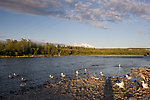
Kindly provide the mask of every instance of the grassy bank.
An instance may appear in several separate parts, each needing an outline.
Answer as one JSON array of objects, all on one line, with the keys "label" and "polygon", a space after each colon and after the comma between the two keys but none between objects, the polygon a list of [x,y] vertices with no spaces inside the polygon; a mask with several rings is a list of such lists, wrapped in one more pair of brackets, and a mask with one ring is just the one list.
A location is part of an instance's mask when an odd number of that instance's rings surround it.
[{"label": "grassy bank", "polygon": [[82,47],[68,46],[62,45],[64,46],[56,45],[55,45],[51,43],[41,44],[37,44],[33,42],[30,40],[23,39],[20,41],[7,39],[6,42],[2,43],[0,41],[0,57],[41,57],[48,56],[46,57],[57,56],[150,56],[150,48],[106,48],[90,48]]},{"label": "grassy bank", "polygon": [[[21,58],[34,57],[58,57],[58,55],[51,56],[43,55],[24,55],[22,56],[0,56],[0,58]],[[130,57],[134,56],[136,57],[137,56],[145,56],[143,55],[61,55],[64,56],[100,56],[113,57],[129,57],[132,56]],[[59,54],[59,56],[60,56],[60,55]]]}]

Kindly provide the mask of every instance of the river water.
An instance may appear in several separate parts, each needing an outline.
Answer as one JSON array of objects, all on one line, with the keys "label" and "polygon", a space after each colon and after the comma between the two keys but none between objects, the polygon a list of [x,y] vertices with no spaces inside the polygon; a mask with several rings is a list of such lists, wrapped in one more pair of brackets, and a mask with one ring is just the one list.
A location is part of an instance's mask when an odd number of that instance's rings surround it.
[{"label": "river water", "polygon": [[[29,80],[27,82],[27,87],[35,86],[39,85],[43,83],[47,80],[49,80],[49,76],[50,74],[54,76],[55,77],[60,78],[60,73],[62,72],[67,75],[70,76],[74,76],[75,74],[75,70],[79,70],[80,74],[82,71],[83,73],[85,68],[87,68],[88,73],[92,74],[96,73],[103,72],[106,77],[111,76],[112,76],[116,73],[120,76],[124,75],[130,72],[130,68],[137,68],[142,66],[143,67],[150,67],[150,57],[145,57],[141,56],[137,57],[109,57],[89,56],[84,56],[76,57],[72,56],[74,57],[42,57],[22,58],[0,58],[0,96],[10,95],[9,94],[10,91],[18,91],[20,88],[21,78],[23,77]],[[12,79],[7,78],[9,75],[13,75],[13,73],[15,73],[19,74],[19,76]],[[118,68],[118,64],[122,65],[120,66],[122,67]]]}]

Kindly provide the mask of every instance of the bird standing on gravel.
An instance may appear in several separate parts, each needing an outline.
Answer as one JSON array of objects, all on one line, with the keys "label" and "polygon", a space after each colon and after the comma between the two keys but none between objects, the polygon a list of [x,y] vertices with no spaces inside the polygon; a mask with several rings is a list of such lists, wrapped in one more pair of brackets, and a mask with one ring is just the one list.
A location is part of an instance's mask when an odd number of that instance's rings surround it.
[{"label": "bird standing on gravel", "polygon": [[80,75],[79,74],[79,71],[77,69],[76,71],[76,76]]},{"label": "bird standing on gravel", "polygon": [[61,74],[61,78],[62,76],[63,78],[67,75],[64,75],[62,72]]},{"label": "bird standing on gravel", "polygon": [[145,88],[145,89],[149,88],[147,82],[146,84],[143,80],[142,82],[141,80],[143,88]]},{"label": "bird standing on gravel", "polygon": [[101,71],[100,74],[102,78],[104,75]]},{"label": "bird standing on gravel", "polygon": [[84,74],[88,73],[87,72],[87,69],[85,67]]},{"label": "bird standing on gravel", "polygon": [[49,75],[49,78],[53,79],[54,77],[55,76]]},{"label": "bird standing on gravel", "polygon": [[127,76],[126,74],[126,77],[129,81],[132,77],[128,75]]},{"label": "bird standing on gravel", "polygon": [[117,86],[119,86],[119,88],[124,88],[124,82],[123,81],[120,83],[116,83]]}]

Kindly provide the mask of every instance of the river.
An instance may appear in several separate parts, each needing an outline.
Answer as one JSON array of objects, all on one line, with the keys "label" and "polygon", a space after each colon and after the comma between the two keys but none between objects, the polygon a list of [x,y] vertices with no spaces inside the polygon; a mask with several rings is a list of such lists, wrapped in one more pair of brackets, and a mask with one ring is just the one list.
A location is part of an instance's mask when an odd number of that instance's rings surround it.
[{"label": "river", "polygon": [[[141,56],[137,57],[109,57],[89,56],[80,56],[78,57],[74,56],[71,56],[67,57],[43,57],[15,58],[0,58],[0,96],[4,96],[9,95],[10,91],[18,91],[20,88],[21,78],[23,77],[27,79],[28,79],[27,86],[27,88],[32,86],[36,86],[42,84],[47,80],[49,80],[49,76],[50,74],[59,79],[60,77],[60,73],[62,72],[67,75],[70,76],[74,76],[75,74],[75,70],[79,70],[80,73],[84,72],[84,69],[87,68],[88,73],[92,74],[96,73],[103,72],[106,77],[111,76],[112,76],[116,73],[120,76],[124,75],[130,72],[130,68],[135,68],[142,67],[147,66],[145,67],[150,67],[150,57]],[[19,76],[12,79],[7,78],[9,75],[13,75],[13,73],[15,73],[19,74]],[[118,64],[122,65],[120,66],[122,67],[118,68]]]}]

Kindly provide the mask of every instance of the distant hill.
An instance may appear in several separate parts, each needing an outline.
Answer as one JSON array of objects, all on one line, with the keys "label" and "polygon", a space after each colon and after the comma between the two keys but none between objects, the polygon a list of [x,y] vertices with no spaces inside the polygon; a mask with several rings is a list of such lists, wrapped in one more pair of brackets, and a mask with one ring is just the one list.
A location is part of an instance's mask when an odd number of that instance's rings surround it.
[{"label": "distant hill", "polygon": [[95,48],[95,47],[87,43],[78,44],[76,43],[71,46],[79,47],[83,47],[90,48]]}]

